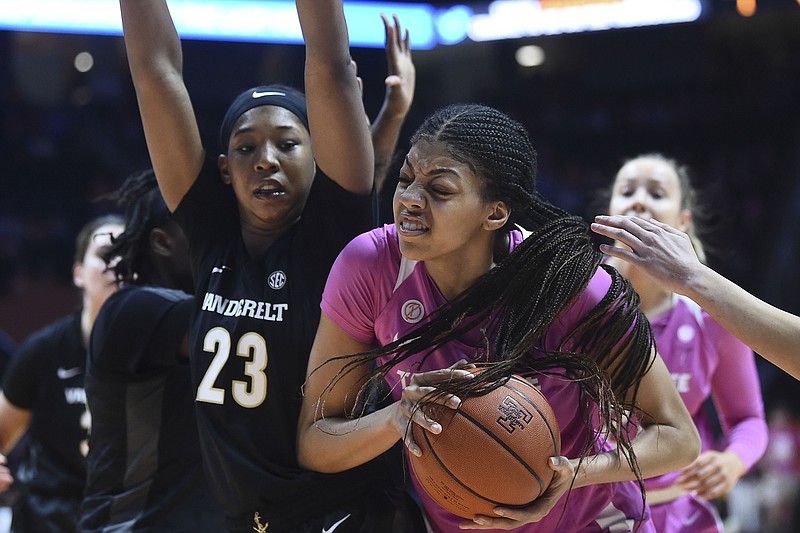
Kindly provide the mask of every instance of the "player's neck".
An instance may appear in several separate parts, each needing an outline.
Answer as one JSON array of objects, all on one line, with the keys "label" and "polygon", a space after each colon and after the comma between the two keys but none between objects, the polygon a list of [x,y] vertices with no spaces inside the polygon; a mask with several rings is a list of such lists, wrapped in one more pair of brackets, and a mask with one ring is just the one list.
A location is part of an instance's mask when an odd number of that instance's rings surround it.
[{"label": "player's neck", "polygon": [[91,303],[84,299],[80,320],[81,320],[81,331],[82,343],[84,347],[88,347],[89,338],[93,324],[99,311],[99,307],[95,308]]},{"label": "player's neck", "polygon": [[262,230],[257,230],[253,228],[243,226],[241,233],[245,249],[249,258],[254,259],[261,258],[272,245],[288,228],[284,228],[273,232]]},{"label": "player's neck", "polygon": [[649,319],[654,319],[670,310],[674,304],[673,293],[664,289],[659,285],[655,283],[642,273],[630,280],[634,288],[640,296],[640,308]]}]

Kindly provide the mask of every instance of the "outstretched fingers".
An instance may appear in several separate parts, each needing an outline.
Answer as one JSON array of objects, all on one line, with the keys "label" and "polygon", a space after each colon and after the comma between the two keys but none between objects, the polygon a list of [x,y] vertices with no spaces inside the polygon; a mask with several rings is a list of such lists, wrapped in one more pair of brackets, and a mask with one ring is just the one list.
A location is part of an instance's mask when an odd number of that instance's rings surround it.
[{"label": "outstretched fingers", "polygon": [[633,248],[641,244],[641,239],[647,230],[641,223],[646,221],[637,218],[618,216],[604,216],[602,215],[595,218],[595,222],[591,225],[591,229],[596,233],[603,235]]}]

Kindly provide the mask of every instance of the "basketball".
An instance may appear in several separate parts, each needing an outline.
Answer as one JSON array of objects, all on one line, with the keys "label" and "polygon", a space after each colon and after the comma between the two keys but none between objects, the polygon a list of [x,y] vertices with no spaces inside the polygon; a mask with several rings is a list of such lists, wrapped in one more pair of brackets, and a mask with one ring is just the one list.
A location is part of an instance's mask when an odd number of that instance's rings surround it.
[{"label": "basketball", "polygon": [[546,490],[554,474],[549,465],[549,457],[560,454],[560,431],[551,406],[539,390],[522,377],[514,375],[503,385],[484,395],[465,398],[458,410],[431,403],[423,405],[426,414],[443,425],[441,433],[434,434],[412,423],[412,436],[422,450],[421,458],[409,453],[411,466],[420,484],[430,497],[449,512],[471,520],[476,515],[496,516],[492,510],[496,506],[517,507],[529,505]]}]

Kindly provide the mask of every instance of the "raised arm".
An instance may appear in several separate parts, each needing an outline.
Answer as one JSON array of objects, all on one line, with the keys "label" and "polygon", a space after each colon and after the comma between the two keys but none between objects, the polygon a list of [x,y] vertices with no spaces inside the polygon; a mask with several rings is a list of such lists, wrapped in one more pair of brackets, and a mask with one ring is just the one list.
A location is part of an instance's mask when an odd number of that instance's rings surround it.
[{"label": "raised arm", "polygon": [[306,45],[305,86],[310,129],[316,162],[328,176],[348,191],[358,194],[369,194],[373,184],[374,160],[370,134],[356,77],[349,54],[349,39],[341,0],[296,0],[297,10]]},{"label": "raised arm", "polygon": [[375,189],[380,192],[384,187],[389,169],[396,150],[401,129],[412,104],[415,88],[415,68],[412,60],[409,34],[407,29],[403,31],[398,16],[393,16],[394,26],[384,14],[381,15],[385,31],[385,42],[388,70],[388,75],[385,81],[386,89],[383,103],[378,115],[370,127],[375,157]]},{"label": "raised arm", "polygon": [[631,250],[603,245],[600,249],[608,255],[627,261],[640,269],[669,290],[689,297],[712,316],[725,328],[756,352],[796,378],[800,380],[800,317],[781,310],[757,298],[699,261],[686,234],[669,226],[654,220],[648,221],[636,217],[614,216],[599,216],[591,227],[594,231],[626,245]]},{"label": "raised arm", "polygon": [[124,37],[130,69],[137,96],[149,153],[162,195],[170,211],[174,211],[198,175],[203,163],[204,153],[196,120],[189,96],[182,78],[182,54],[180,41],[169,12],[165,0],[120,0]]}]

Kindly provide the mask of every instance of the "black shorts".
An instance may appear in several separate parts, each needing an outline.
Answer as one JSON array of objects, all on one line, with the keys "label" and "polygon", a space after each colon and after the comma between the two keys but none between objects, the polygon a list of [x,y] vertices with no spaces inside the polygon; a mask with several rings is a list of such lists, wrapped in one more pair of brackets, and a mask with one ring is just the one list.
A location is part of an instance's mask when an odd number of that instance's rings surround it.
[{"label": "black shorts", "polygon": [[25,490],[18,496],[12,508],[12,518],[11,531],[15,533],[71,533],[76,531],[78,512],[81,500],[76,498],[68,498],[56,496],[44,496],[29,492]]},{"label": "black shorts", "polygon": [[398,489],[389,491],[382,491],[348,504],[342,505],[335,510],[310,518],[303,522],[290,525],[270,524],[262,518],[253,516],[238,522],[237,527],[229,529],[229,533],[252,533],[256,532],[267,533],[425,533],[426,530],[419,505],[405,490]]}]

